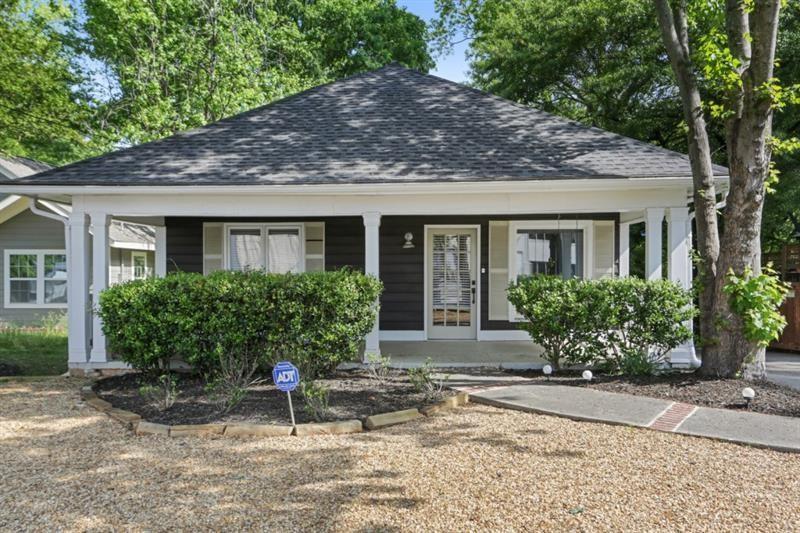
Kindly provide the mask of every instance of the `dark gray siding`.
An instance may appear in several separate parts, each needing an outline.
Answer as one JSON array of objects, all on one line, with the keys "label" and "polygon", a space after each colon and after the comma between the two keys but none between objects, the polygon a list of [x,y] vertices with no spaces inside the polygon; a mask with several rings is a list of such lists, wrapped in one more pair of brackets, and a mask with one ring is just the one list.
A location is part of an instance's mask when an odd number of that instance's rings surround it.
[{"label": "dark gray siding", "polygon": [[65,250],[64,236],[65,230],[63,223],[44,217],[36,215],[30,211],[26,210],[0,225],[0,278],[0,304],[2,308],[0,315],[0,322],[11,323],[17,325],[37,325],[45,315],[55,314],[62,315],[67,310],[47,308],[42,309],[32,308],[4,308],[5,297],[3,293],[5,285],[5,249],[46,249]]},{"label": "dark gray siding", "polygon": [[[545,215],[417,216],[386,216],[382,218],[380,232],[380,274],[385,287],[381,300],[380,326],[382,330],[424,330],[424,225],[473,224],[480,225],[481,248],[480,253],[481,266],[486,272],[481,274],[481,328],[485,330],[499,330],[516,329],[518,325],[505,321],[488,321],[488,220],[522,220],[553,219],[559,215]],[[166,218],[168,268],[192,272],[202,272],[202,222],[233,222],[237,221],[264,222],[286,222],[292,219],[260,219]],[[325,222],[325,253],[326,269],[331,270],[347,266],[363,270],[364,262],[364,227],[360,217],[303,218],[304,221],[321,220]],[[618,216],[612,213],[583,215],[565,214],[560,217],[572,219],[618,220]],[[415,248],[403,249],[405,232],[413,232]],[[616,254],[618,258],[618,237]]]}]

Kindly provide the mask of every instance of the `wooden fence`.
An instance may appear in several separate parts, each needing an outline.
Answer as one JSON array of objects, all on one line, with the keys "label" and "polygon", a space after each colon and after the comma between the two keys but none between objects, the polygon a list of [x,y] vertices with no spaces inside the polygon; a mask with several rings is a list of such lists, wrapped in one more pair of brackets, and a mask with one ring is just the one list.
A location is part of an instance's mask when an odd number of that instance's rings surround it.
[{"label": "wooden fence", "polygon": [[787,320],[787,324],[780,338],[771,344],[769,348],[784,350],[800,351],[800,245],[794,244],[785,246],[781,252],[763,255],[762,264],[766,265],[769,261],[773,264],[773,268],[778,272],[783,280],[791,283],[791,290],[780,311]]}]

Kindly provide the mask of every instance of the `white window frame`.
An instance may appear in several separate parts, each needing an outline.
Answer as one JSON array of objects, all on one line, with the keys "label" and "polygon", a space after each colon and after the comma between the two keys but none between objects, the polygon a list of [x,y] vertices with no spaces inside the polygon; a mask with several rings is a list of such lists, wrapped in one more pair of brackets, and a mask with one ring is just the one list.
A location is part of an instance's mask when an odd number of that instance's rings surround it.
[{"label": "white window frame", "polygon": [[[593,271],[593,220],[560,219],[549,220],[515,220],[509,221],[508,240],[508,279],[509,283],[517,279],[516,237],[519,230],[534,231],[565,230],[564,231],[578,230],[583,232],[583,279],[590,279]],[[509,322],[516,322],[524,321],[523,317],[518,314],[516,309],[509,301]]]},{"label": "white window frame", "polygon": [[[147,251],[141,251],[131,250],[131,280],[143,279],[147,279],[149,276],[148,268]],[[135,260],[136,257],[140,257],[144,258],[144,277],[137,277],[135,267],[136,269]]]},{"label": "white window frame", "polygon": [[265,270],[268,271],[269,261],[268,232],[271,229],[297,229],[300,242],[300,259],[299,272],[305,272],[306,268],[305,245],[305,223],[223,223],[223,251],[224,255],[223,260],[223,268],[226,270],[231,270],[230,261],[230,231],[237,229],[259,229],[261,233],[262,247],[264,251],[264,260]]},{"label": "white window frame", "polygon": [[[4,308],[17,308],[64,309],[68,307],[68,303],[44,303],[45,289],[44,291],[45,281],[44,272],[45,266],[44,255],[62,255],[66,256],[66,251],[62,249],[6,249],[4,252],[4,265],[3,269],[4,285]],[[36,303],[10,303],[10,255],[37,255],[37,260],[36,295],[37,299]],[[66,275],[69,277],[69,270]]]}]

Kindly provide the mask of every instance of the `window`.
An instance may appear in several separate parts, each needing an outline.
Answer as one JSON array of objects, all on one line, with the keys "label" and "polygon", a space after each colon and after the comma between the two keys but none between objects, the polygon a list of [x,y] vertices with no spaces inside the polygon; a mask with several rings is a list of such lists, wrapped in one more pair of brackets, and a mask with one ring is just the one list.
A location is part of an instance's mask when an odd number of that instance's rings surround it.
[{"label": "window", "polygon": [[6,250],[5,254],[4,291],[5,295],[4,302],[6,307],[66,307],[67,299],[67,274],[66,253],[61,250]]},{"label": "window", "polygon": [[302,226],[298,225],[270,224],[260,224],[256,225],[226,225],[226,267],[231,270],[264,270],[275,273],[300,272],[304,270],[304,262],[302,234]]},{"label": "window", "polygon": [[[590,278],[592,270],[592,245],[594,237],[593,222],[589,220],[576,220],[554,220],[510,221],[508,225],[508,281],[513,281],[522,276],[539,274],[565,277]],[[508,310],[509,321],[523,320],[512,305],[505,300]],[[490,283],[490,294],[493,289]]]},{"label": "window", "polygon": [[579,230],[546,230],[518,229],[516,236],[516,272],[518,276],[541,274],[560,276],[564,278],[583,277],[583,232]]},{"label": "window", "polygon": [[149,275],[147,260],[147,253],[142,251],[131,251],[132,277],[134,279],[146,279]]}]

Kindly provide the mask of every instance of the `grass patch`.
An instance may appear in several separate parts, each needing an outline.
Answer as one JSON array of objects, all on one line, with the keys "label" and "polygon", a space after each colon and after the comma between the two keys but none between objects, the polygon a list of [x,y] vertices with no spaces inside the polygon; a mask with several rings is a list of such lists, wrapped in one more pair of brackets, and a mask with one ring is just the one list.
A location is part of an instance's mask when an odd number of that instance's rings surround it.
[{"label": "grass patch", "polygon": [[2,329],[0,333],[0,363],[6,363],[14,365],[20,368],[22,375],[34,376],[63,374],[67,369],[67,335],[64,331],[45,329],[38,330],[30,329]]}]

